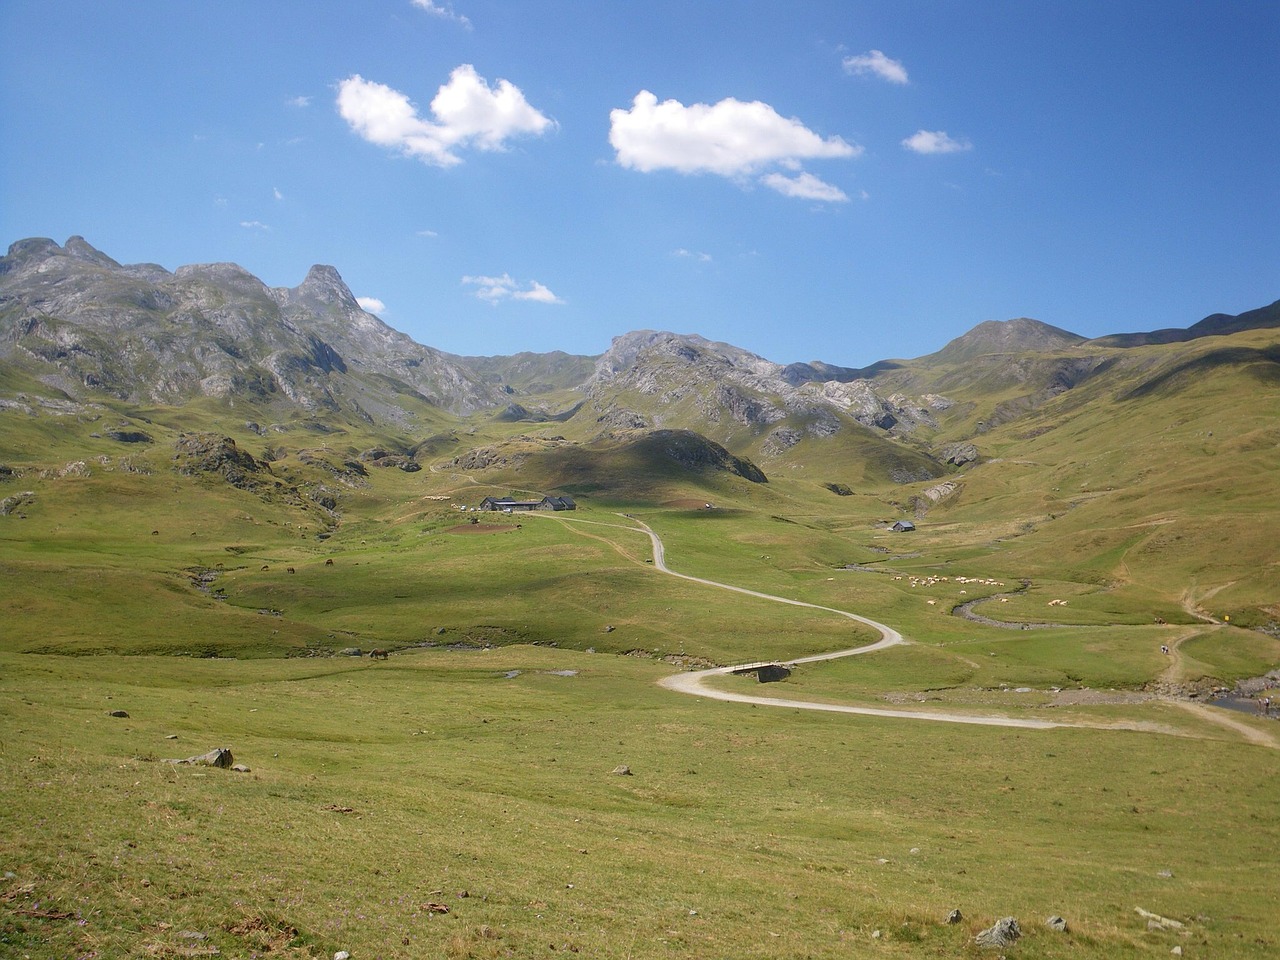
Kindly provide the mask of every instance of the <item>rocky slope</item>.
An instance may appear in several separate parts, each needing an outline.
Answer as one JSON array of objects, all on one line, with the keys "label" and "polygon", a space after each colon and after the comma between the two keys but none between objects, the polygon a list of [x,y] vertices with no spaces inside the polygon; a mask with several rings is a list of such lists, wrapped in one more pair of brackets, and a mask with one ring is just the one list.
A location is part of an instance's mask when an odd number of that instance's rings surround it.
[{"label": "rocky slope", "polygon": [[419,345],[361,309],[333,266],[314,266],[297,288],[270,288],[237,265],[223,263],[183,266],[172,273],[154,264],[121,265],[76,236],[61,246],[49,239],[20,240],[0,261],[0,359],[18,366],[43,382],[78,399],[95,392],[136,402],[175,404],[199,397],[239,400],[307,411],[397,421],[424,402],[458,414],[499,403],[499,390],[444,353]]}]

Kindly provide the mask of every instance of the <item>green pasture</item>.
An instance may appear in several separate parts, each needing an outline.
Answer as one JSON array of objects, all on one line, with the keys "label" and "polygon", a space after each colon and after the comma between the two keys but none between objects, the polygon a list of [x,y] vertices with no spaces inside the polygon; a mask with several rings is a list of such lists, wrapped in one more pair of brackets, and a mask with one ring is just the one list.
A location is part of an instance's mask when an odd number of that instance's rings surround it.
[{"label": "green pasture", "polygon": [[[1020,917],[1019,957],[1144,956],[1178,946],[1215,956],[1264,956],[1274,945],[1273,886],[1258,855],[1279,843],[1272,796],[1259,786],[1275,773],[1274,750],[1124,731],[1014,731],[813,714],[707,702],[662,691],[652,682],[670,668],[647,660],[514,645],[486,651],[416,650],[380,663],[350,659],[249,661],[0,655],[0,859],[7,873],[0,894],[0,942],[13,957],[176,955],[216,945],[224,955],[419,957],[534,957],[562,951],[602,957],[981,956],[971,937],[1000,916]],[[251,773],[164,764],[226,745]],[[1183,930],[1149,931],[1136,906],[1183,921]],[[1068,918],[1067,935],[1042,926],[1051,914]],[[955,907],[966,919],[951,927],[942,920]]]},{"label": "green pasture", "polygon": [[[1269,721],[1146,701],[1052,705],[1051,690],[1138,691],[1164,679],[1229,684],[1280,664],[1280,639],[1261,630],[1275,614],[1273,431],[1246,409],[1226,428],[1195,421],[1193,407],[1160,407],[1161,424],[1132,435],[1132,419],[1072,421],[1073,409],[1045,408],[1042,432],[1019,441],[998,430],[982,442],[1007,459],[965,470],[958,495],[924,511],[915,534],[891,534],[883,522],[910,516],[926,483],[895,487],[856,470],[838,453],[762,485],[666,470],[648,482],[639,463],[545,455],[518,469],[455,471],[448,458],[487,442],[546,447],[525,425],[482,423],[417,473],[348,465],[365,448],[415,440],[293,421],[262,437],[215,404],[175,411],[107,409],[97,420],[4,414],[0,454],[19,474],[0,483],[0,498],[30,493],[0,524],[0,955],[33,958],[144,956],[373,957],[712,957],[983,956],[972,936],[1002,916],[1018,916],[1026,936],[1009,954],[1026,957],[1262,956],[1275,952],[1276,752],[1245,738],[1275,736]],[[627,513],[661,535],[674,571],[866,616],[900,628],[912,645],[806,667],[767,689],[743,676],[719,681],[742,692],[873,706],[1043,718],[1085,726],[1033,731],[784,710],[682,696],[655,686],[670,671],[847,649],[876,637],[849,619],[666,577],[652,567],[649,542]],[[258,492],[172,470],[176,430],[214,428],[272,464]],[[589,489],[572,517],[463,513],[487,494],[552,492],[576,481]],[[251,773],[164,764],[226,745]],[[152,433],[154,445],[121,445],[102,436],[115,423]],[[983,625],[951,614],[957,605],[984,597],[976,612],[1029,630]],[[1184,927],[1152,931],[1135,906],[1178,920]],[[391,649],[387,662],[337,655],[345,647]],[[1066,935],[1042,925],[1055,913],[1068,919]],[[821,485],[838,480],[856,489],[840,497]]]}]

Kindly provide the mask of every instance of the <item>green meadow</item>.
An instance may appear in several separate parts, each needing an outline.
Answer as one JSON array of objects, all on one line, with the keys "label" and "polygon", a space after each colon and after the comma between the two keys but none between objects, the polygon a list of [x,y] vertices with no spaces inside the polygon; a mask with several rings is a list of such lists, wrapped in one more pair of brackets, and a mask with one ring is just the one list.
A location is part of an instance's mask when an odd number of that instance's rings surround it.
[{"label": "green meadow", "polygon": [[[343,465],[381,438],[347,428],[268,441],[198,409],[172,422],[146,411],[155,444],[134,450],[94,437],[95,424],[5,414],[0,455],[16,473],[0,485],[0,633],[0,952],[15,957],[381,957],[984,957],[973,936],[1005,915],[1018,917],[1024,937],[1005,952],[1014,957],[1270,956],[1275,950],[1280,732],[1274,721],[1149,695],[1161,683],[1229,685],[1280,664],[1280,640],[1262,628],[1276,612],[1268,443],[1205,444],[1153,480],[1138,457],[1074,461],[1070,410],[1019,449],[1026,463],[975,466],[959,496],[928,511],[913,534],[891,534],[884,523],[908,514],[911,489],[861,483],[838,458],[772,477],[768,485],[657,470],[646,483],[629,460],[582,475],[519,434],[530,426],[481,424],[467,445],[517,443],[533,452],[523,468],[458,472],[442,457],[416,473]],[[899,628],[910,645],[798,668],[787,681],[763,687],[747,675],[714,681],[737,692],[867,707],[1055,721],[1047,731],[785,709],[680,695],[656,685],[673,671],[849,649],[876,640],[876,631],[829,613],[750,597],[660,574],[637,520],[658,532],[673,570],[793,600],[860,613]],[[213,428],[271,463],[254,490],[173,469],[176,433]],[[555,490],[580,498],[573,515],[482,515],[464,511],[485,496]],[[167,763],[227,746],[248,772]],[[1098,447],[1122,446],[1123,425],[1092,422]],[[1153,458],[1164,439],[1154,430],[1132,445]],[[996,626],[954,615],[972,600]]]}]

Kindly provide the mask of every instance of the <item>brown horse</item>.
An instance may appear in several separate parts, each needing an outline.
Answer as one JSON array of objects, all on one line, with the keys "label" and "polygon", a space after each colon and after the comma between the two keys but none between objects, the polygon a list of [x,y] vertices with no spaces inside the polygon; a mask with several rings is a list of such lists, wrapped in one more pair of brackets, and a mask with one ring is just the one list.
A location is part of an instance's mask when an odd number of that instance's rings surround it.
[{"label": "brown horse", "polygon": [[369,655],[372,660],[385,660],[389,658],[389,652],[384,649],[372,649]]}]

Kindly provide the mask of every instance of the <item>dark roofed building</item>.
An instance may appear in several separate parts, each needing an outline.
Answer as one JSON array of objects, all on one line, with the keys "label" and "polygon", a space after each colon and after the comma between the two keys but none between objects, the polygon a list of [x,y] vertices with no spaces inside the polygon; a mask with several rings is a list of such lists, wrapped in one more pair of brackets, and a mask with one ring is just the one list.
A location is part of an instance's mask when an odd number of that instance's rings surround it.
[{"label": "dark roofed building", "polygon": [[916,528],[914,522],[907,520],[901,520],[896,522],[895,522],[891,528],[895,532],[905,532],[914,531]]},{"label": "dark roofed building", "polygon": [[539,503],[537,509],[557,511],[570,510],[576,510],[576,503],[571,496],[547,496]]},{"label": "dark roofed building", "polygon": [[509,512],[520,511],[529,511],[541,508],[542,501],[522,501],[509,497],[496,498],[487,496],[479,505],[480,510]]}]

